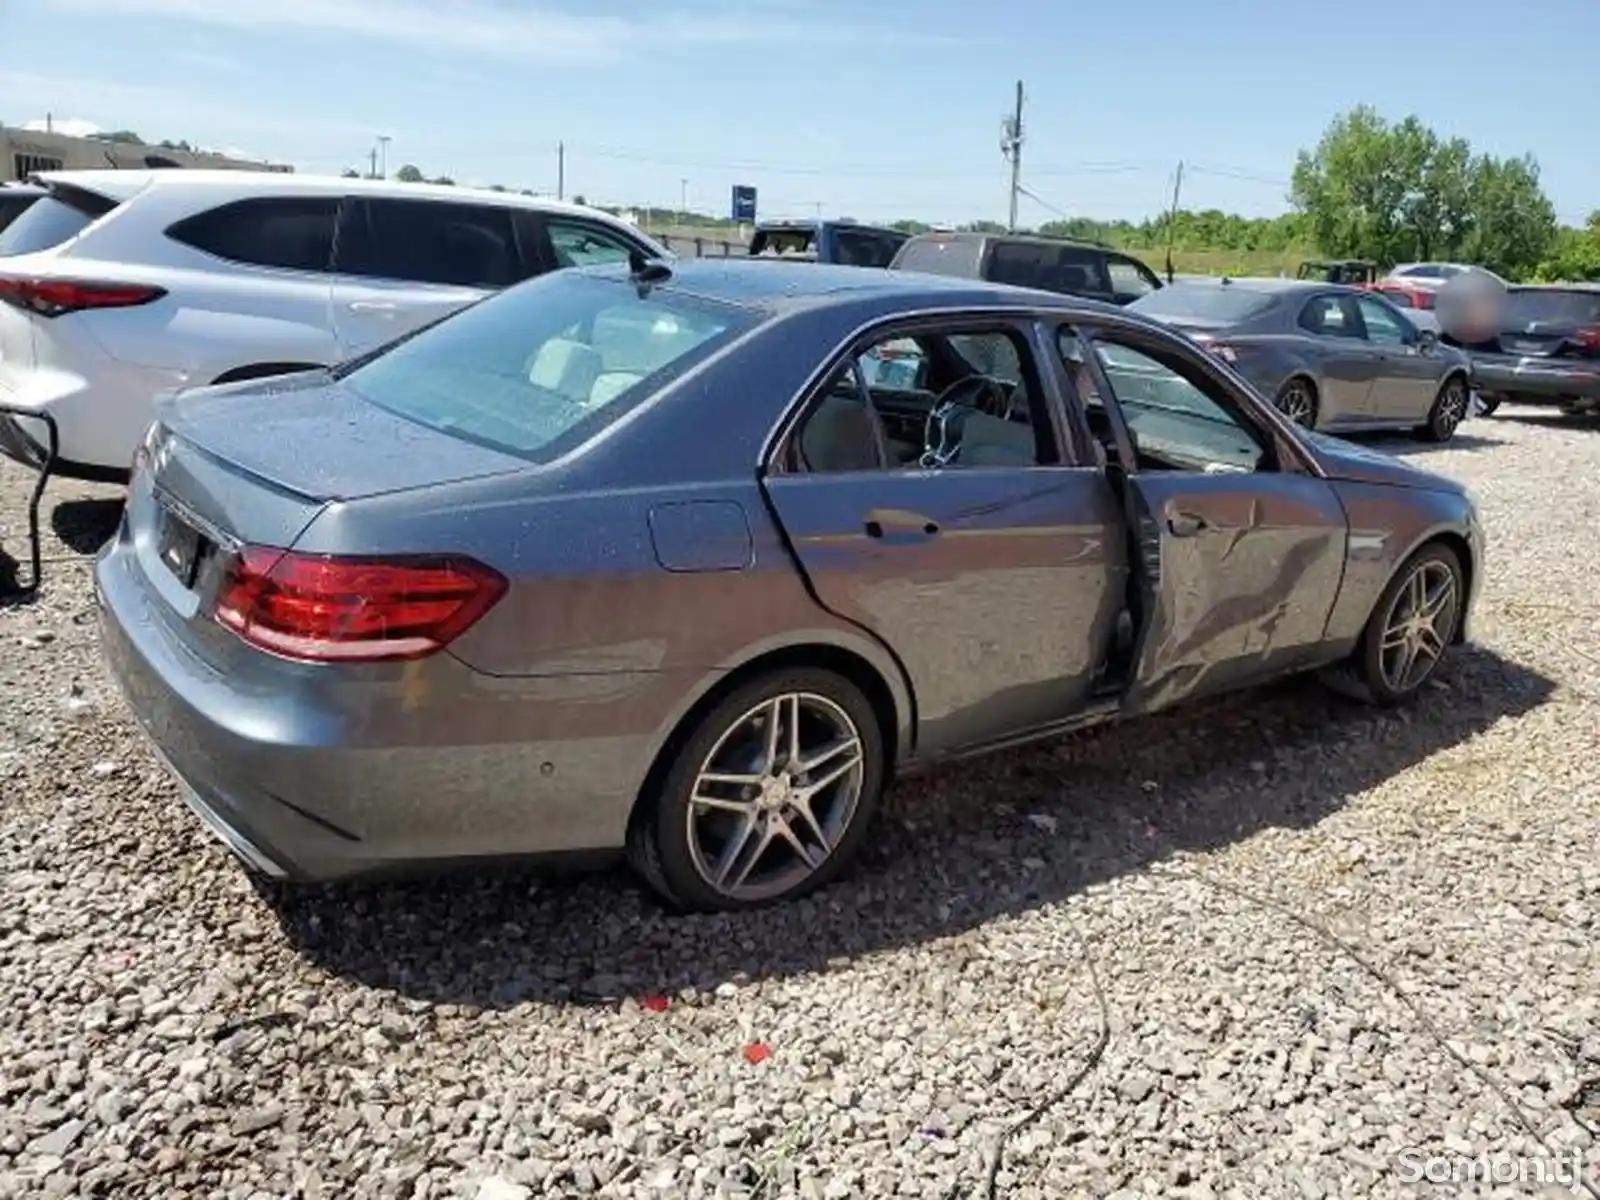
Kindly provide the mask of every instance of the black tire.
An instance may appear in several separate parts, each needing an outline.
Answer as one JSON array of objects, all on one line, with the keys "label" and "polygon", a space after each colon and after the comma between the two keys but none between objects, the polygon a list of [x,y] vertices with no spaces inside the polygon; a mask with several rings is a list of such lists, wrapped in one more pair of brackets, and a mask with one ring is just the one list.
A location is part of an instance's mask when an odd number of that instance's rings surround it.
[{"label": "black tire", "polygon": [[[1442,543],[1432,543],[1419,549],[1395,574],[1379,598],[1351,658],[1323,675],[1324,682],[1338,691],[1361,701],[1385,707],[1403,704],[1416,696],[1431,679],[1459,631],[1466,600],[1466,579],[1458,554]],[[1402,595],[1421,572],[1426,577],[1447,570],[1452,582],[1452,598],[1435,631],[1438,653],[1429,660],[1425,669],[1398,685],[1384,661],[1386,638],[1394,616],[1400,611]]]},{"label": "black tire", "polygon": [[[856,685],[832,671],[804,668],[777,670],[740,686],[702,715],[682,738],[655,794],[644,796],[629,830],[628,858],[635,871],[668,903],[686,911],[737,911],[796,899],[831,883],[851,865],[876,817],[886,779],[883,732],[871,703]],[[690,799],[710,756],[766,703],[785,696],[801,696],[848,722],[859,745],[859,780],[853,804],[846,805],[836,837],[822,862],[788,885],[775,881],[769,895],[735,895],[719,889],[702,868],[703,848],[691,843]],[[730,825],[744,819],[718,812],[715,817]],[[755,801],[750,801],[751,820],[757,819]],[[748,743],[735,738],[735,748]],[[787,847],[780,838],[772,845]]]},{"label": "black tire", "polygon": [[1441,385],[1428,415],[1426,423],[1418,428],[1417,433],[1422,439],[1436,443],[1446,443],[1455,433],[1462,421],[1466,419],[1470,404],[1470,390],[1464,377],[1458,374],[1449,376]]},{"label": "black tire", "polygon": [[1319,398],[1315,384],[1305,375],[1293,375],[1281,385],[1274,399],[1274,405],[1287,417],[1296,424],[1309,429],[1315,429],[1320,412]]}]

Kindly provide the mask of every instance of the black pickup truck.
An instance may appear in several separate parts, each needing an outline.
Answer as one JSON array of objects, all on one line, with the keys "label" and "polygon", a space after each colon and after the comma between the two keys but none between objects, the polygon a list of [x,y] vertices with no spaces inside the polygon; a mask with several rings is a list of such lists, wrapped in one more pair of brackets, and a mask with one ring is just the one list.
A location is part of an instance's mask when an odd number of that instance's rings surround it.
[{"label": "black pickup truck", "polygon": [[748,247],[751,257],[777,258],[868,267],[887,267],[909,235],[893,229],[868,226],[841,220],[761,222],[755,227]]}]

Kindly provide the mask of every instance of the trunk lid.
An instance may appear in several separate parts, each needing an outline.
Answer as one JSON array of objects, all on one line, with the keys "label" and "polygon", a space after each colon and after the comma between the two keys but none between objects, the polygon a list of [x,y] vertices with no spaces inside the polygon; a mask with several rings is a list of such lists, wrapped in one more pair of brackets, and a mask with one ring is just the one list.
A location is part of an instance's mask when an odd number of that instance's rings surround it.
[{"label": "trunk lid", "polygon": [[178,439],[235,473],[249,476],[278,490],[321,503],[359,498],[525,469],[525,460],[425,427],[372,405],[326,371],[319,370],[198,389],[163,398],[157,405],[157,418]]}]

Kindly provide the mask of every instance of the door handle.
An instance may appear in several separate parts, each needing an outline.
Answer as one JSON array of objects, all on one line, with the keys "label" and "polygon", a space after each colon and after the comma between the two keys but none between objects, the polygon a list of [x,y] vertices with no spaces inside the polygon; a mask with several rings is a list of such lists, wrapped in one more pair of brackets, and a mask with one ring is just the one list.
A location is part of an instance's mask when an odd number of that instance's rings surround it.
[{"label": "door handle", "polygon": [[940,527],[936,521],[917,513],[900,510],[874,509],[868,515],[863,526],[868,537],[882,538],[889,534],[904,534],[913,533],[931,537],[938,534]]},{"label": "door handle", "polygon": [[1179,512],[1168,515],[1168,528],[1174,536],[1183,537],[1189,537],[1197,535],[1209,527],[1208,523],[1202,516],[1190,513]]},{"label": "door handle", "polygon": [[392,314],[397,311],[397,306],[394,302],[372,301],[353,301],[347,306],[350,312],[359,313]]}]

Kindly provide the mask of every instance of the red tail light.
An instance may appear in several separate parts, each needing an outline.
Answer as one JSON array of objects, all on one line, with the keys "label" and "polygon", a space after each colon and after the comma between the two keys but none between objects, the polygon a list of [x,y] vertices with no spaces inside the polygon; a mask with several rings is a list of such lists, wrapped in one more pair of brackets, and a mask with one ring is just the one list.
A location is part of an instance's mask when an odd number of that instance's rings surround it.
[{"label": "red tail light", "polygon": [[497,572],[472,560],[453,557],[416,557],[383,559],[299,554],[272,547],[245,547],[230,565],[214,606],[213,617],[248,643],[275,654],[305,661],[378,661],[422,658],[439,650],[479,620],[503,596],[508,584]]},{"label": "red tail light", "polygon": [[166,295],[165,289],[151,286],[100,281],[49,279],[0,275],[0,300],[44,317],[53,317],[82,310],[134,307],[149,303]]},{"label": "red tail light", "polygon": [[1436,296],[1432,291],[1422,290],[1415,294],[1414,298],[1416,306],[1421,309],[1428,310],[1433,310],[1436,306]]},{"label": "red tail light", "polygon": [[1588,326],[1577,329],[1572,340],[1578,345],[1587,349],[1600,349],[1600,326]]}]

